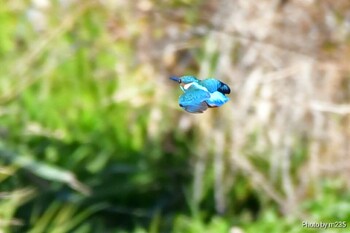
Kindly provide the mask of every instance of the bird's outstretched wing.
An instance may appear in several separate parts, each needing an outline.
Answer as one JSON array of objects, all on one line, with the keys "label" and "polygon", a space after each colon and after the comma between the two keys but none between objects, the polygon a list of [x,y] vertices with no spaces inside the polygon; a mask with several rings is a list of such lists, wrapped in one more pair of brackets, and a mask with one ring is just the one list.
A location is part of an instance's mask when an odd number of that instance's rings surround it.
[{"label": "bird's outstretched wing", "polygon": [[202,113],[208,108],[208,104],[205,102],[201,102],[201,103],[193,105],[183,106],[181,107],[188,112],[193,113]]},{"label": "bird's outstretched wing", "polygon": [[185,110],[191,113],[201,113],[207,109],[208,107],[207,103],[205,101],[209,99],[211,95],[207,92],[203,90],[199,89],[195,89],[186,92],[182,95],[179,98],[179,105]]},{"label": "bird's outstretched wing", "polygon": [[208,79],[202,80],[198,83],[201,85],[205,87],[210,93],[215,93],[213,92],[218,91],[224,94],[230,94],[230,90],[229,86],[222,82],[216,79],[210,78]]},{"label": "bird's outstretched wing", "polygon": [[226,103],[229,99],[229,98],[225,96],[225,95],[218,91],[215,92],[210,94],[210,98],[205,102],[210,106],[208,107],[219,107]]}]

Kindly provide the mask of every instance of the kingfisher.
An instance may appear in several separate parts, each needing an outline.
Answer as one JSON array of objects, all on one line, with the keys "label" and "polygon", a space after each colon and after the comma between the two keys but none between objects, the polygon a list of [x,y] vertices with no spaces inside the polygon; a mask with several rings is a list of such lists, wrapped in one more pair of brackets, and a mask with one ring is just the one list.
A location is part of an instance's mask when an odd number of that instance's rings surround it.
[{"label": "kingfisher", "polygon": [[210,78],[202,80],[198,80],[195,76],[186,75],[181,77],[172,76],[170,79],[179,83],[181,89],[184,93],[179,97],[179,106],[188,112],[193,113],[203,113],[208,107],[211,108],[219,107],[226,103],[230,99],[224,94],[230,94],[230,89],[228,85],[214,78]]}]

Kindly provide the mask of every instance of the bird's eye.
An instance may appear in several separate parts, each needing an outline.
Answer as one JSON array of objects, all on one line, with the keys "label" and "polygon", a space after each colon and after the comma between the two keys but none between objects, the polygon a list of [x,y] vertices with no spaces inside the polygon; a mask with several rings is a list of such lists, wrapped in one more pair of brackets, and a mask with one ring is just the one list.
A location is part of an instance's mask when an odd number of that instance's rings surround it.
[{"label": "bird's eye", "polygon": [[179,83],[181,83],[181,80],[178,80]]}]

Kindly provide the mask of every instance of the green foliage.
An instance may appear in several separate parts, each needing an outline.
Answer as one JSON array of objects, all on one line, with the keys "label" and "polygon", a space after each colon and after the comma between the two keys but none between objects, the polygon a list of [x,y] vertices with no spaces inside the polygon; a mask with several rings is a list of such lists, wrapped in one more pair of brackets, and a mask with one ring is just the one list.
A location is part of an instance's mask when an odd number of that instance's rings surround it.
[{"label": "green foliage", "polygon": [[186,232],[187,233],[195,233],[200,232],[207,233],[224,232],[228,232],[229,228],[228,222],[221,218],[217,217],[213,218],[209,223],[206,223],[201,219],[197,217],[192,217],[180,216],[175,219],[173,232],[176,233]]}]

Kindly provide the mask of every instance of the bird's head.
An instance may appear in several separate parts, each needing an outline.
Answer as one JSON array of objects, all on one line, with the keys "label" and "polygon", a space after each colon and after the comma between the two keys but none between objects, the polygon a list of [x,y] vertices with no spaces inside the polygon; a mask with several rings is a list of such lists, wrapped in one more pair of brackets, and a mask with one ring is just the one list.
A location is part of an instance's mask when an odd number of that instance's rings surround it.
[{"label": "bird's head", "polygon": [[198,83],[199,80],[196,77],[192,76],[185,76],[179,77],[174,76],[170,77],[170,79],[179,83],[182,90],[184,91],[188,89],[193,83]]}]

